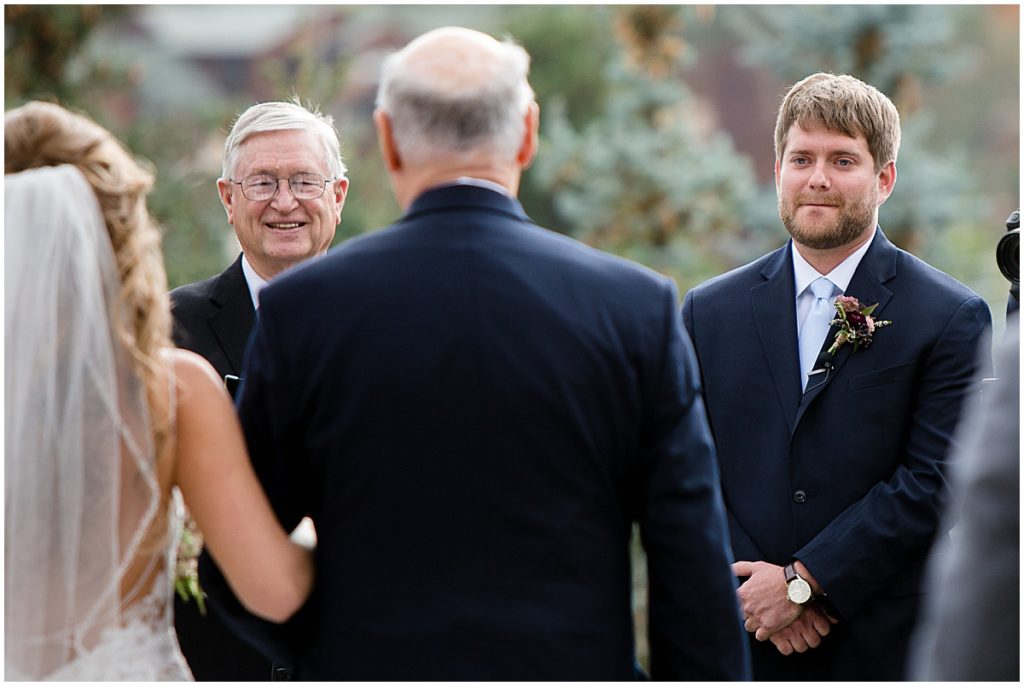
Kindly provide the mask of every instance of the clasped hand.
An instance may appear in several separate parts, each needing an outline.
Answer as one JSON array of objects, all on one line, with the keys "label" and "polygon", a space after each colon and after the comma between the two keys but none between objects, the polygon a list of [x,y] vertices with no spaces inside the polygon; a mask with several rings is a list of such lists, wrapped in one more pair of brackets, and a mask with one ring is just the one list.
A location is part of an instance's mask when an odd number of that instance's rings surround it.
[{"label": "clasped hand", "polygon": [[831,625],[838,621],[826,615],[817,604],[811,603],[804,607],[799,617],[786,627],[770,636],[771,641],[781,654],[790,656],[793,652],[802,653],[819,646],[823,637],[829,633]]},{"label": "clasped hand", "polygon": [[780,653],[787,655],[820,646],[821,638],[829,633],[831,621],[815,604],[802,606],[792,602],[787,597],[783,568],[767,562],[738,561],[732,565],[732,571],[738,577],[748,577],[737,591],[741,608],[745,619],[745,629],[754,634],[758,641],[771,640]]}]

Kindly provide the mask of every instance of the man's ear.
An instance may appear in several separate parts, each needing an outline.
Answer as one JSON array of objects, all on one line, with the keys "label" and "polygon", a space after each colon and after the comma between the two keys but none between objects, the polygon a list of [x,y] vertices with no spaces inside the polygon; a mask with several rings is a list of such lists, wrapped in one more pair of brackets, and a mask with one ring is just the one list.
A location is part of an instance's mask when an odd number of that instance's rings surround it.
[{"label": "man's ear", "polygon": [[349,181],[346,177],[342,177],[333,182],[333,190],[335,198],[335,225],[341,222],[341,215],[349,185]]},{"label": "man's ear", "polygon": [[378,109],[374,111],[373,118],[377,130],[379,146],[382,158],[389,172],[395,172],[400,170],[402,166],[402,161],[394,140],[392,125],[390,118],[387,113]]},{"label": "man's ear", "polygon": [[233,225],[233,202],[234,198],[232,194],[233,186],[228,180],[222,178],[217,180],[217,186],[219,195],[227,216],[228,223]]},{"label": "man's ear", "polygon": [[894,161],[890,161],[878,174],[878,205],[882,205],[890,195],[895,185],[897,173]]},{"label": "man's ear", "polygon": [[536,102],[532,102],[524,116],[525,118],[525,130],[523,140],[515,159],[522,169],[527,169],[532,163],[538,150],[539,124],[539,106]]}]

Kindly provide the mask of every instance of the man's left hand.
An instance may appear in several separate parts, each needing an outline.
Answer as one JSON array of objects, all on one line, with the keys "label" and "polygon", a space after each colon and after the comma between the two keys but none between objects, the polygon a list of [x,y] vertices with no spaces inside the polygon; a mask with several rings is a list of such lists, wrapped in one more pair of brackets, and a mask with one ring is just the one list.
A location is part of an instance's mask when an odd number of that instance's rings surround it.
[{"label": "man's left hand", "polygon": [[769,639],[782,655],[790,655],[795,652],[802,653],[819,646],[824,638],[830,632],[831,624],[836,624],[837,620],[828,617],[816,603],[809,603],[803,610],[800,616],[788,626],[772,635]]},{"label": "man's left hand", "polygon": [[745,629],[749,632],[754,633],[757,640],[762,641],[768,640],[773,634],[789,625],[801,615],[803,607],[789,600],[787,596],[784,572],[783,567],[761,561],[737,561],[730,566],[736,577],[750,577],[739,588],[737,592],[745,620]]}]

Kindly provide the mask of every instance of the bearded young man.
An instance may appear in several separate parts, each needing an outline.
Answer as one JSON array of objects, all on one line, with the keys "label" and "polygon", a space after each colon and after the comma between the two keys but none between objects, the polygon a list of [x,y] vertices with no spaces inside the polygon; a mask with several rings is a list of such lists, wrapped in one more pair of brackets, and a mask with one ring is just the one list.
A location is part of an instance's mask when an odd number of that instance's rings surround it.
[{"label": "bearded young man", "polygon": [[979,362],[975,350],[992,322],[986,302],[962,284],[891,244],[877,224],[878,210],[894,189],[900,134],[898,110],[884,94],[852,76],[817,73],[795,84],[781,103],[775,131],[775,172],[780,218],[793,239],[775,252],[693,289],[685,298],[682,315],[699,359],[706,404],[716,444],[742,606],[750,638],[755,680],[900,680],[903,676],[908,643],[921,595],[921,575],[948,493],[944,465],[962,404],[979,369],[990,365],[988,354]]}]

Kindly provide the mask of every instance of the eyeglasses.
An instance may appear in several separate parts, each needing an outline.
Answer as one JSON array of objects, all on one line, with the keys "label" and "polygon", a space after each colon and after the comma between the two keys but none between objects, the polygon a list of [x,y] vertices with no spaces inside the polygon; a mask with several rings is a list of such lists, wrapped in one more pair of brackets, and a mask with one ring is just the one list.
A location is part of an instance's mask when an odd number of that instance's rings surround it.
[{"label": "eyeglasses", "polygon": [[[239,181],[228,179],[231,183],[239,185],[244,196],[251,201],[264,201],[273,197],[277,192],[280,181],[285,179],[266,174],[253,174]],[[326,179],[319,173],[297,173],[286,179],[291,193],[296,199],[307,200],[319,199],[324,194],[327,183],[336,179]]]}]

